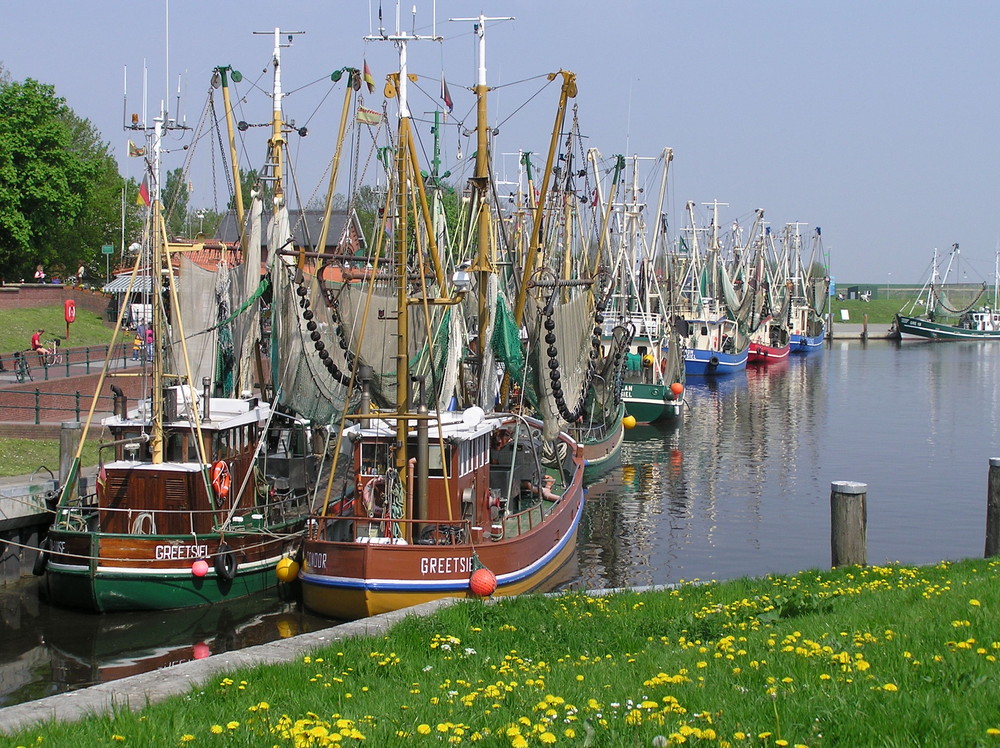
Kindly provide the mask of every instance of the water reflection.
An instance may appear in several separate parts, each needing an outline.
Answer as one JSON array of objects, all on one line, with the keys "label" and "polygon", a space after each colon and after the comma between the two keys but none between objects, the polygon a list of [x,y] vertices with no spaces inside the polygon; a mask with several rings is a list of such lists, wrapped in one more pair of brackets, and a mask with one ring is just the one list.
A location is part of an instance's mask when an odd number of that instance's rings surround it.
[{"label": "water reflection", "polygon": [[628,433],[620,468],[590,488],[580,546],[582,585],[598,586],[676,582],[682,579],[724,579],[829,566],[829,494],[832,481],[855,480],[869,485],[869,562],[933,563],[942,559],[981,555],[983,539],[983,495],[989,457],[1000,454],[997,447],[1000,370],[995,346],[979,343],[949,345],[840,341],[820,355],[793,358],[784,365],[748,369],[745,376],[690,383],[687,392],[690,405],[680,429],[637,428]]},{"label": "water reflection", "polygon": [[5,590],[0,599],[3,613],[0,629],[0,706],[10,705],[175,664],[328,627],[332,622],[304,613],[294,600],[281,599],[275,594],[189,609],[110,615],[93,614],[53,608],[38,601],[38,580],[30,579]]}]

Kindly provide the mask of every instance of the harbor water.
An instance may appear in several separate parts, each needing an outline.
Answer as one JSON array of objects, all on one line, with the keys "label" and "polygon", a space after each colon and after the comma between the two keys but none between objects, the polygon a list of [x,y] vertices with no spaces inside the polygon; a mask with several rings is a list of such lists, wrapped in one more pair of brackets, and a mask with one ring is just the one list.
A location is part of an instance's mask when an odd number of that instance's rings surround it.
[{"label": "harbor water", "polygon": [[[580,533],[575,588],[599,588],[735,578],[830,567],[830,489],[832,481],[857,481],[868,485],[868,562],[919,564],[983,555],[985,536],[986,488],[989,458],[1000,456],[999,348],[988,343],[941,343],[838,340],[821,352],[722,379],[688,380],[688,407],[681,424],[637,427],[627,434],[620,463],[590,485]],[[304,611],[295,601],[271,597],[174,612],[100,616],[60,610],[39,600],[34,578],[0,591],[0,707],[140,672],[326,627],[331,623]]]}]

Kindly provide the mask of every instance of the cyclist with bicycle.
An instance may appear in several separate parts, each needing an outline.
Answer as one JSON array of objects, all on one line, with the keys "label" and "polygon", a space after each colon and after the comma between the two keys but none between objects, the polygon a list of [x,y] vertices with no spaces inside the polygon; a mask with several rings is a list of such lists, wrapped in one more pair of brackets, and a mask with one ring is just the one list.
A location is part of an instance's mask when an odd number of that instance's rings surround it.
[{"label": "cyclist with bicycle", "polygon": [[41,335],[45,332],[44,329],[39,328],[32,336],[30,345],[32,350],[35,351],[38,355],[40,362],[44,364],[45,360],[45,356],[50,352],[44,346],[41,341]]}]

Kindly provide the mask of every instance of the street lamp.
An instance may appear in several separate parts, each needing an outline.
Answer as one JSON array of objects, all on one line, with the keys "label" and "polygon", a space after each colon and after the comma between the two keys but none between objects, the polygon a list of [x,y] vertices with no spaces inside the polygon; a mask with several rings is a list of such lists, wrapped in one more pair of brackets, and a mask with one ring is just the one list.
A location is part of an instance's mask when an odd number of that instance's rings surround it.
[{"label": "street lamp", "polygon": [[891,272],[889,272],[887,278],[886,295],[886,299],[890,298],[889,297],[889,287],[891,284]]}]

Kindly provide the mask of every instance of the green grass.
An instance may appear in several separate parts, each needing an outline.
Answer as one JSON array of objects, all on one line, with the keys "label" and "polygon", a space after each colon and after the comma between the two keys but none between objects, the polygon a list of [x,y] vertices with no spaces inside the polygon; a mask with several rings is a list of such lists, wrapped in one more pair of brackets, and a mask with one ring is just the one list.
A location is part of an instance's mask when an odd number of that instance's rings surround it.
[{"label": "green grass", "polygon": [[111,341],[113,327],[105,323],[102,316],[86,310],[78,306],[76,320],[70,326],[70,339],[68,344],[65,340],[66,326],[63,307],[61,305],[30,308],[22,308],[0,311],[0,353],[6,360],[13,351],[29,349],[31,336],[39,328],[45,329],[43,340],[59,339],[63,344],[72,346],[105,345]]},{"label": "green grass", "polygon": [[[854,300],[838,301],[834,299],[831,304],[834,327],[839,323],[850,324],[864,324],[864,314],[868,314],[868,326],[887,326],[891,324],[895,315],[906,302],[905,300],[890,297],[889,299],[873,299],[869,302]],[[841,316],[841,309],[847,309],[850,319],[844,322]]]},{"label": "green grass", "polygon": [[[58,473],[60,461],[59,439],[40,439],[6,438],[0,437],[0,454],[4,455],[0,463],[0,477],[29,475],[42,466],[46,467],[54,473]],[[87,440],[81,458],[82,468],[98,464],[98,443],[94,440]]]},{"label": "green grass", "polygon": [[343,640],[293,663],[239,670],[192,688],[187,694],[133,713],[126,709],[74,723],[47,723],[15,735],[8,745],[81,746],[265,746],[386,745],[591,746],[983,746],[1000,745],[1000,629],[1000,561],[970,561],[926,567],[860,567],[683,587],[670,591],[607,595],[572,593],[547,598],[528,596],[487,604],[465,601],[428,616],[407,618],[385,636]]}]

